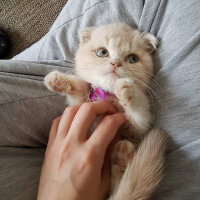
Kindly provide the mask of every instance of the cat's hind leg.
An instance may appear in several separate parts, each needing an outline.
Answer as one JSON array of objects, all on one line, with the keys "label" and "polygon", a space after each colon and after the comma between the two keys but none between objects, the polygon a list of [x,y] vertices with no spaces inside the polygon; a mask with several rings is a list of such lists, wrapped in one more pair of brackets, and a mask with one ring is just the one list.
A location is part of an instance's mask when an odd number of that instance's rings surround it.
[{"label": "cat's hind leg", "polygon": [[125,171],[128,162],[131,162],[134,155],[134,144],[127,140],[122,140],[118,142],[117,142],[113,150],[113,152],[111,160],[111,194],[116,191],[119,185],[121,179]]}]

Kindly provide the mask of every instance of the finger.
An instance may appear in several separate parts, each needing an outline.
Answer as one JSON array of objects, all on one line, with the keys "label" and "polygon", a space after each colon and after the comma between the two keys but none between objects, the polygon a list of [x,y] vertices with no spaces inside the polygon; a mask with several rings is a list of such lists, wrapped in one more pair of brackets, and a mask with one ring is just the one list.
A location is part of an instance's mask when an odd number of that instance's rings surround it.
[{"label": "finger", "polygon": [[77,106],[71,106],[67,107],[63,113],[63,115],[61,117],[60,122],[58,128],[58,132],[57,136],[62,139],[62,138],[66,137],[67,134],[69,130],[73,120],[76,114],[80,107],[80,105],[75,105]]},{"label": "finger", "polygon": [[111,169],[110,154],[110,153],[111,152],[107,151],[105,156],[104,163],[102,168],[101,181],[101,187],[102,199],[105,199],[105,197],[108,193],[109,192],[110,184]]},{"label": "finger", "polygon": [[53,120],[50,131],[49,136],[47,147],[51,146],[55,139],[57,133],[58,127],[61,117],[62,116],[58,117],[57,118]]},{"label": "finger", "polygon": [[76,116],[75,116],[69,131],[69,135],[71,134],[75,137],[82,141],[87,139],[88,131],[94,122],[97,115],[104,114],[111,114],[116,112],[116,110],[110,103],[103,101],[95,101],[97,102],[84,103],[80,108],[78,111]]},{"label": "finger", "polygon": [[100,148],[103,156],[105,155],[105,152],[108,146],[115,136],[119,127],[125,122],[125,117],[123,113],[116,113],[114,114],[105,116],[94,131],[88,141],[88,145],[93,145],[97,148]]}]

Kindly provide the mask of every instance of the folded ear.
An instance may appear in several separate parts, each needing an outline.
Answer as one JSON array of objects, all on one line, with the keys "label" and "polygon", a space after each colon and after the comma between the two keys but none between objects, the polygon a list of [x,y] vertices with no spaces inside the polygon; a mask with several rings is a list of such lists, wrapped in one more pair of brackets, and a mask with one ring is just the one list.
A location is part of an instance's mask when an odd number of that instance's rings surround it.
[{"label": "folded ear", "polygon": [[145,33],[144,36],[144,44],[146,48],[147,51],[151,54],[157,49],[158,43],[158,39],[153,35],[149,33]]},{"label": "folded ear", "polygon": [[80,44],[83,45],[88,42],[91,38],[92,33],[95,28],[93,27],[87,27],[89,28],[79,29],[78,33],[79,33]]}]

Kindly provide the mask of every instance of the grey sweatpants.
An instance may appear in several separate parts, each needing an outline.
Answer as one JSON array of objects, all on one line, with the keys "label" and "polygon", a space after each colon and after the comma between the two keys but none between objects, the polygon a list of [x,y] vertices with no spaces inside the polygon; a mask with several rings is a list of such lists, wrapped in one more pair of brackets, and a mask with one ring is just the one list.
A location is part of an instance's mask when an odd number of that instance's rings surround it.
[{"label": "grey sweatpants", "polygon": [[151,199],[158,200],[200,200],[200,11],[200,4],[198,0],[116,0],[69,0],[50,30],[41,40],[11,60],[0,61],[0,200],[32,200],[36,199],[39,178],[51,122],[54,118],[62,114],[65,104],[65,98],[48,91],[43,84],[43,78],[46,74],[54,69],[62,71],[70,71],[74,66],[74,55],[78,47],[77,30],[82,27],[95,26],[117,22],[124,22],[142,31],[151,32],[159,38],[160,45],[154,58],[155,62],[155,81],[152,87],[158,97],[153,99],[153,112],[155,125],[165,130],[169,136],[169,143],[166,158],[165,178]]}]

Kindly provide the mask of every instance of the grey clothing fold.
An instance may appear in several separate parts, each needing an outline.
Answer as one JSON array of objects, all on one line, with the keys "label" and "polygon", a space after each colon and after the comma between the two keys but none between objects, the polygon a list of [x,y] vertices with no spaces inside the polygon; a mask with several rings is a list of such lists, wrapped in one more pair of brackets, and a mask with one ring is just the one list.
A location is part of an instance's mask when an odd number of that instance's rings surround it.
[{"label": "grey clothing fold", "polygon": [[169,142],[166,157],[165,177],[152,198],[156,200],[200,200],[200,97],[200,56],[200,5],[198,0],[176,0],[172,1],[156,0],[125,0],[69,0],[50,30],[42,39],[20,54],[8,61],[0,61],[0,187],[0,199],[25,200],[31,200],[36,199],[39,176],[48,135],[52,119],[60,115],[66,106],[64,97],[49,92],[43,85],[43,77],[50,71],[54,69],[65,71],[73,70],[75,53],[78,47],[78,29],[89,26],[97,26],[117,22],[124,22],[143,31],[150,32],[159,38],[160,44],[158,50],[154,55],[155,67],[155,76],[152,85],[152,94],[154,121],[155,125],[165,130],[169,136]]}]

